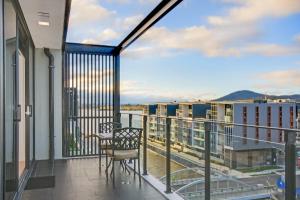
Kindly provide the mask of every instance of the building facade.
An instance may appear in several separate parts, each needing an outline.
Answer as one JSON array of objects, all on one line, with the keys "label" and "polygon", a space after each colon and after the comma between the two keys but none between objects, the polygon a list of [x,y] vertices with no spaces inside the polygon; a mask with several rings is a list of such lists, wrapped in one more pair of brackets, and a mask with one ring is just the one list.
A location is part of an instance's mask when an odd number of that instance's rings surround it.
[{"label": "building facade", "polygon": [[[177,104],[171,103],[169,104],[165,103],[161,103],[157,104],[155,113],[149,111],[155,105],[146,105],[143,112],[144,114],[148,115],[148,122],[147,127],[149,136],[156,139],[160,140],[164,140],[165,136],[166,118],[167,116],[171,118],[171,126],[170,128],[171,140],[174,145],[179,145],[182,147],[186,147],[190,149],[194,149],[198,151],[204,151],[204,136],[205,132],[203,119],[207,119],[207,114],[210,108],[210,104],[204,103],[194,102],[186,102]],[[216,147],[216,140],[212,140],[212,146]]]},{"label": "building facade", "polygon": [[214,126],[213,131],[217,136],[218,145],[217,146],[217,152],[224,159],[225,165],[234,168],[250,167],[254,166],[278,164],[278,157],[284,146],[279,144],[284,142],[284,135],[283,131],[267,129],[267,128],[250,127],[246,125],[253,125],[261,127],[295,128],[296,128],[296,103],[291,101],[263,101],[235,102],[212,102],[212,119],[219,122],[225,122],[225,124],[221,123],[215,123]]}]

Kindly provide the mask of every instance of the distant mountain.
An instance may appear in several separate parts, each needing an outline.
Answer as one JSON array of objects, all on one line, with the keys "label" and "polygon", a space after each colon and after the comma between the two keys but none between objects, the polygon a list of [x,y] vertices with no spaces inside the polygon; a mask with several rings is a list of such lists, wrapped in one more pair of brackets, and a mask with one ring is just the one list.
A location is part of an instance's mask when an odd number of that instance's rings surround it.
[{"label": "distant mountain", "polygon": [[222,101],[239,100],[256,99],[263,99],[266,97],[272,99],[289,99],[300,100],[300,94],[290,95],[282,95],[278,96],[272,95],[267,95],[247,90],[240,90],[242,91],[237,91],[229,94],[220,98],[214,100],[218,101]]}]

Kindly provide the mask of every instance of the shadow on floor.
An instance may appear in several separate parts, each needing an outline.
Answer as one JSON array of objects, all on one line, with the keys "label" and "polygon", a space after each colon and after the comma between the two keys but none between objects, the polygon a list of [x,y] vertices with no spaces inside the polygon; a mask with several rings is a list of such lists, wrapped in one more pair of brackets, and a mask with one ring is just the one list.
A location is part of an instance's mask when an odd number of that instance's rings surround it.
[{"label": "shadow on floor", "polygon": [[22,200],[70,200],[68,199],[76,200],[162,200],[165,198],[150,185],[142,179],[141,187],[139,187],[138,176],[134,180],[132,172],[129,175],[123,171],[118,166],[116,169],[116,186],[113,190],[112,181],[110,178],[107,184],[103,165],[101,174],[98,167],[98,159],[94,158],[85,158],[83,159],[77,159],[61,160],[55,161],[54,167],[55,181],[55,187],[53,188],[39,189],[27,190],[23,193]]}]

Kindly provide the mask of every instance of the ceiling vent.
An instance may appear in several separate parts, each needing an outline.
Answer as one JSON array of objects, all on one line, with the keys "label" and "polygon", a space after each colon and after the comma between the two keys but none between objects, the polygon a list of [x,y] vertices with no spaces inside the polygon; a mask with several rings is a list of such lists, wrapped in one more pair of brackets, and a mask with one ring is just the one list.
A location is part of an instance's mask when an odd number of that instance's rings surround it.
[{"label": "ceiling vent", "polygon": [[45,12],[38,12],[38,24],[41,26],[50,26],[50,17],[49,13]]}]

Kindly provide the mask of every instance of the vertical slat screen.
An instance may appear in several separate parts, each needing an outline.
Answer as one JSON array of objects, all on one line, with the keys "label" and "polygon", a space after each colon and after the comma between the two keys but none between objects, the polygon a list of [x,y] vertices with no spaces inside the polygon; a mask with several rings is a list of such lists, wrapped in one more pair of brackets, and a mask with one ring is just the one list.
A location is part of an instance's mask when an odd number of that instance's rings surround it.
[{"label": "vertical slat screen", "polygon": [[[70,47],[65,50],[63,75],[64,83],[63,89],[64,93],[64,118],[63,151],[65,157],[96,155],[98,154],[98,142],[96,138],[91,136],[99,133],[99,123],[111,122],[115,119],[113,115],[115,109],[119,109],[119,105],[115,103],[115,97],[120,95],[114,91],[116,87],[114,86],[116,78],[116,64],[116,56],[111,53],[98,51],[96,46],[92,46],[90,53],[87,45],[81,45],[85,48],[82,49],[79,44],[76,44],[76,48]],[[105,50],[106,47],[99,47]]]}]

